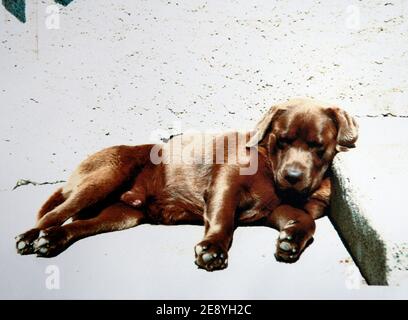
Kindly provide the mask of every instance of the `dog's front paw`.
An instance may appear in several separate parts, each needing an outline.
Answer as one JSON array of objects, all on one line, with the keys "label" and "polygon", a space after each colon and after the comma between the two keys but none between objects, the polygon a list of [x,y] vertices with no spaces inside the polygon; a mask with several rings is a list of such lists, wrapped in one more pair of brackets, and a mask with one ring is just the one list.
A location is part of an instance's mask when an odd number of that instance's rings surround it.
[{"label": "dog's front paw", "polygon": [[51,227],[45,230],[40,231],[38,238],[34,241],[33,245],[34,253],[36,253],[38,257],[53,257],[57,255],[66,249],[69,244],[67,236],[65,231],[63,227]]},{"label": "dog's front paw", "polygon": [[290,220],[286,225],[279,235],[277,242],[277,246],[275,256],[276,260],[280,262],[293,263],[297,261],[305,248],[313,242],[313,237],[300,227],[298,221]]},{"label": "dog's front paw", "polygon": [[203,241],[195,246],[195,264],[200,268],[210,271],[221,270],[226,268],[228,263],[228,256],[227,251],[223,249],[220,245],[207,241]]},{"label": "dog's front paw", "polygon": [[21,254],[22,255],[33,254],[34,252],[33,244],[34,242],[38,237],[40,230],[36,228],[33,228],[26,232],[15,237],[17,253]]}]

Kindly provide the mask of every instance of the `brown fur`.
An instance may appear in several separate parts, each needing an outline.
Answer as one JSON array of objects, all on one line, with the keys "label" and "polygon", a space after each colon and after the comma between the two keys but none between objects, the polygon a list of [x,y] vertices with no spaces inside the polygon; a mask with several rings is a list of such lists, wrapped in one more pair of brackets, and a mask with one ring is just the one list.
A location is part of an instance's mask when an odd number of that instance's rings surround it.
[{"label": "brown fur", "polygon": [[[215,135],[180,135],[161,145],[118,146],[105,149],[91,156],[79,165],[63,188],[54,193],[41,209],[36,227],[17,237],[17,251],[22,254],[35,253],[40,256],[48,257],[55,256],[79,239],[99,233],[125,229],[144,223],[169,224],[204,224],[204,239],[195,247],[196,265],[209,271],[225,268],[234,230],[238,225],[265,225],[278,229],[280,233],[275,256],[279,261],[294,262],[311,241],[315,230],[314,220],[322,216],[329,204],[331,184],[328,169],[336,152],[352,147],[357,138],[357,126],[354,120],[341,109],[307,99],[295,99],[272,107],[258,124],[253,137],[248,133],[230,133]],[[246,168],[256,161],[257,171],[249,175],[241,175],[241,169]],[[150,155],[158,155],[163,162],[157,164]],[[238,147],[243,140],[247,148]],[[189,152],[185,152],[188,145],[193,146]],[[75,221],[65,223],[71,217]]]},{"label": "brown fur", "polygon": [[41,219],[45,214],[52,210],[59,205],[63,203],[66,199],[63,194],[62,192],[62,188],[60,188],[43,204],[39,211],[37,215],[37,220]]}]

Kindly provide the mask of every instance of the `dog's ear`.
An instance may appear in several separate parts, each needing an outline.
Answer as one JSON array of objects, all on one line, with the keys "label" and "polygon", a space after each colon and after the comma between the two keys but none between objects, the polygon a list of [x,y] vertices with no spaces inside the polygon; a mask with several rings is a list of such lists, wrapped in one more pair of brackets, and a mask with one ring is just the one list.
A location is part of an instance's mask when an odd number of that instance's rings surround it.
[{"label": "dog's ear", "polygon": [[337,107],[331,107],[327,109],[329,114],[336,124],[338,132],[337,135],[337,143],[336,150],[340,152],[341,151],[348,151],[348,149],[355,147],[355,143],[358,137],[358,125],[354,118],[345,111]]},{"label": "dog's ear", "polygon": [[252,147],[258,145],[264,138],[267,133],[271,128],[273,123],[278,117],[280,115],[286,110],[286,107],[285,107],[281,105],[273,105],[267,112],[264,116],[257,124],[255,129],[255,133],[248,142],[247,141],[246,147]]}]

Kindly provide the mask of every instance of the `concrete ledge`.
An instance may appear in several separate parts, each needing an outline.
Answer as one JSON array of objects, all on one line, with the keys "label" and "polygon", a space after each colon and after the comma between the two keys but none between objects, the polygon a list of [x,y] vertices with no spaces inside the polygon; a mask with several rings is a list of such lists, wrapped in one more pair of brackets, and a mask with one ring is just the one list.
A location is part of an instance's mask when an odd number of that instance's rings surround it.
[{"label": "concrete ledge", "polygon": [[333,191],[330,218],[365,279],[370,285],[401,285],[403,281],[408,283],[408,249],[407,240],[408,210],[406,206],[407,190],[405,182],[408,178],[408,118],[383,118],[359,118],[360,130],[360,136],[357,148],[349,152],[337,155],[333,165]]}]

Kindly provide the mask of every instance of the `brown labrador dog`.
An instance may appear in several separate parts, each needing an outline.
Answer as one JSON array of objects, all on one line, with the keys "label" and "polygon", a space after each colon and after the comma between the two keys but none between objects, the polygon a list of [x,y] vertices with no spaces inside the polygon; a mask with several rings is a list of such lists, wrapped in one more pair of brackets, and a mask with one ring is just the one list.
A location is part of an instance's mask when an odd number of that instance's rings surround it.
[{"label": "brown labrador dog", "polygon": [[256,131],[249,133],[230,133],[215,135],[180,135],[172,138],[167,143],[132,146],[116,146],[102,150],[86,159],[73,173],[64,187],[57,190],[40,209],[36,226],[16,238],[17,251],[21,254],[36,254],[41,257],[51,257],[60,253],[77,240],[100,233],[126,229],[145,223],[166,224],[203,224],[205,228],[204,237],[195,247],[195,263],[201,268],[211,271],[226,268],[234,229],[240,225],[260,225],[272,227],[280,231],[275,255],[278,261],[295,262],[313,238],[315,227],[314,220],[322,216],[329,203],[331,183],[328,170],[335,154],[353,147],[357,139],[358,129],[355,120],[344,111],[331,105],[307,99],[295,99],[273,106],[256,126]]}]

